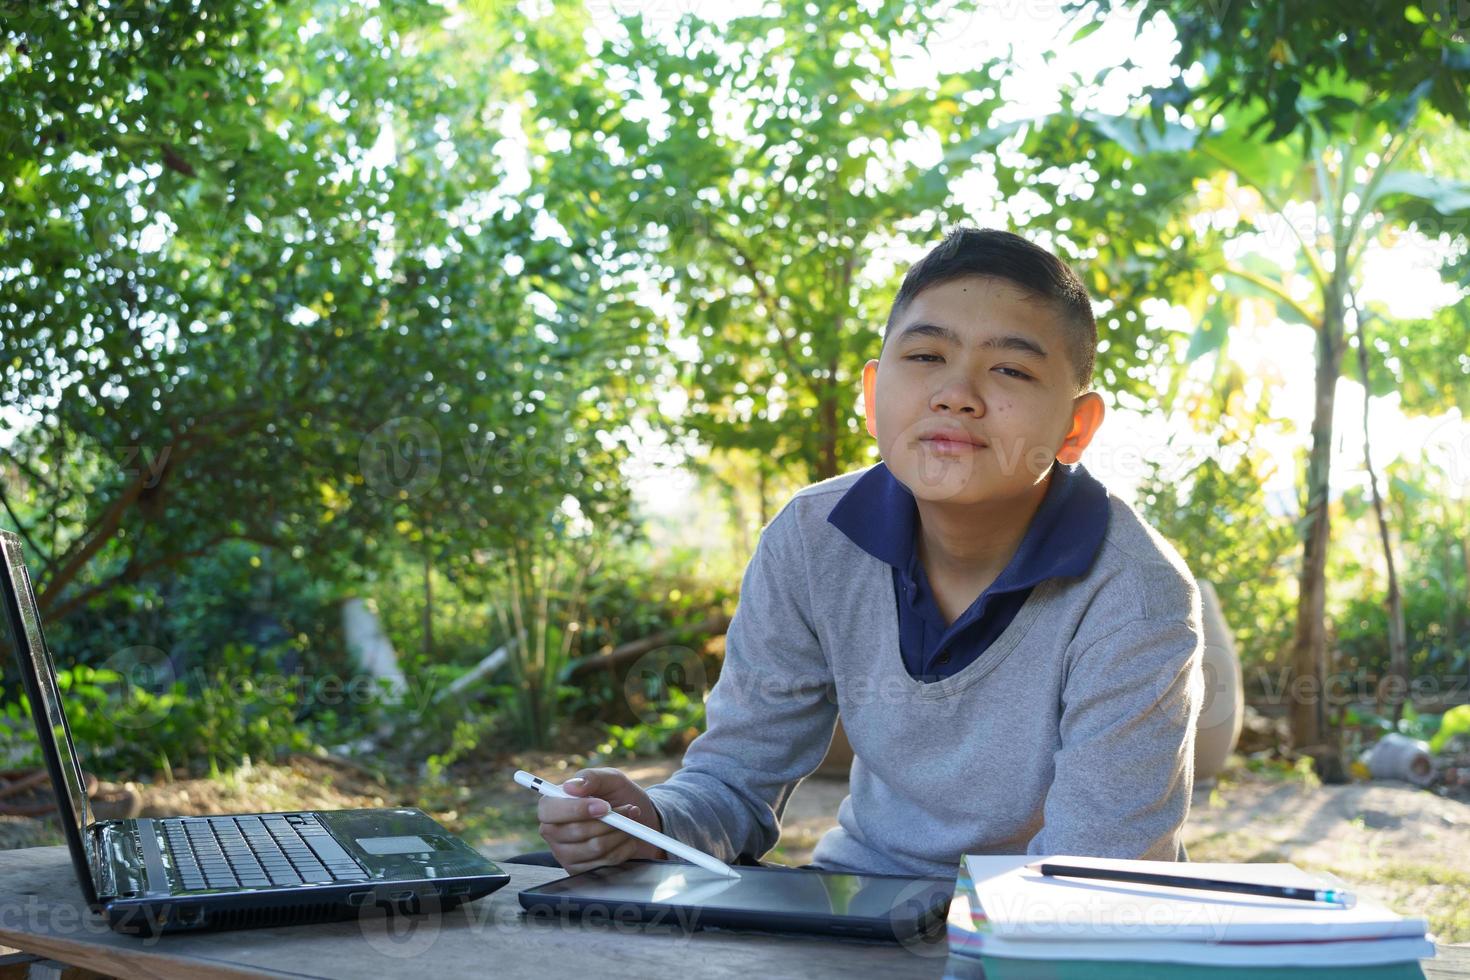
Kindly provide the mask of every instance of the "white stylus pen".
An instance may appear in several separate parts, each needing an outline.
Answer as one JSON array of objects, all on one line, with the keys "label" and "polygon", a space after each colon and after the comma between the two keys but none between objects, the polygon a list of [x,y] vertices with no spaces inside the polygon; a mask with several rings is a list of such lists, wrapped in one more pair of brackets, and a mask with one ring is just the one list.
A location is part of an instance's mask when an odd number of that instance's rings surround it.
[{"label": "white stylus pen", "polygon": [[[607,824],[721,876],[738,879],[741,875],[725,863],[699,850],[652,829],[645,825],[610,810],[606,815],[596,818]],[[573,796],[556,784],[523,770],[516,770],[514,780],[520,785],[548,797],[567,799],[588,799]]]}]

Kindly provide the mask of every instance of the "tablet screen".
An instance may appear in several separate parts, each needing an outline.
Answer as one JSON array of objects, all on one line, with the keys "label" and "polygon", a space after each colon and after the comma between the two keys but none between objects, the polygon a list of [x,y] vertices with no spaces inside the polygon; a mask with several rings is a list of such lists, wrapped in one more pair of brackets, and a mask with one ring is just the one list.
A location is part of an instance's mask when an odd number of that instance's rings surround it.
[{"label": "tablet screen", "polygon": [[792,915],[914,922],[945,909],[954,890],[954,880],[861,875],[822,871],[738,866],[740,879],[728,879],[692,865],[675,862],[634,862],[596,869],[535,888],[535,892],[548,899],[564,897],[583,905],[593,903],[613,908],[621,903],[687,907],[716,911],[768,914],[775,920]]}]

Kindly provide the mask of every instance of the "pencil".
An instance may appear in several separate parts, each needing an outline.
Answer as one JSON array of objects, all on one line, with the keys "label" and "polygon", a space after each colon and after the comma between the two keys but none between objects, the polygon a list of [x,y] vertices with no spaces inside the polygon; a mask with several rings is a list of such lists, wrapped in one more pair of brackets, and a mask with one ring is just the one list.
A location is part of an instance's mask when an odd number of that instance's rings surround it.
[{"label": "pencil", "polygon": [[1352,893],[1338,889],[1320,889],[1262,884],[1112,869],[1084,867],[1051,863],[1036,863],[1025,866],[1049,877],[1060,876],[1219,891],[1269,897],[1329,903],[1351,909],[1357,900]]}]

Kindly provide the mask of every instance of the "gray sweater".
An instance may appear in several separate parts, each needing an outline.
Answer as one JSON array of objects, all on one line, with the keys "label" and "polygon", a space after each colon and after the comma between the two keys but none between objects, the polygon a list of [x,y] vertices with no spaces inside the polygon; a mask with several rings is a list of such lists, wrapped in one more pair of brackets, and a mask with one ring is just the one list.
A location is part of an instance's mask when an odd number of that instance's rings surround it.
[{"label": "gray sweater", "polygon": [[1049,579],[1037,585],[1010,625],[977,660],[953,676],[927,685],[910,677],[901,658],[892,571],[827,521],[828,513],[863,470],[803,488],[769,523],[743,576],[739,605],[728,631],[722,671],[707,700],[707,730],[689,745],[681,770],[649,791],[668,834],[725,860],[762,856],[779,841],[782,815],[794,789],[825,757],[839,712],[854,751],[849,796],[839,805],[837,824],[817,844],[813,861],[824,868],[881,873],[952,875],[962,854],[1068,854],[1172,860],[1184,857],[1178,836],[1191,802],[1194,729],[1202,693],[1200,599],[1192,577],[1177,552],[1120,499],[1111,496],[1107,535],[1086,576]]}]

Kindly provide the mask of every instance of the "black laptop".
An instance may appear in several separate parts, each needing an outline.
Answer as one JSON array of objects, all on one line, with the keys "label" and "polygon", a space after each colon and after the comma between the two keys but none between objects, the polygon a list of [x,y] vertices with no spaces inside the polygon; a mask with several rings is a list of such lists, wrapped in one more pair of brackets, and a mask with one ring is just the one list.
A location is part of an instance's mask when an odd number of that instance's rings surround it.
[{"label": "black laptop", "polygon": [[8,625],[78,879],[89,906],[106,917],[113,930],[133,934],[290,924],[353,917],[373,911],[415,912],[442,909],[485,896],[509,883],[509,875],[417,808],[395,808],[93,821],[81,768],[60,698],[53,662],[43,636],[36,600],[17,535],[0,529],[0,592]]}]

